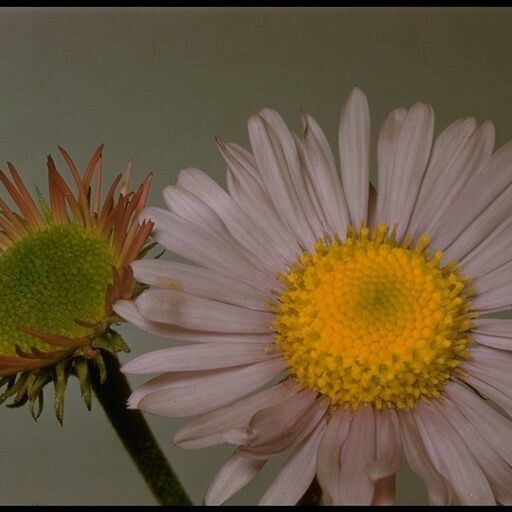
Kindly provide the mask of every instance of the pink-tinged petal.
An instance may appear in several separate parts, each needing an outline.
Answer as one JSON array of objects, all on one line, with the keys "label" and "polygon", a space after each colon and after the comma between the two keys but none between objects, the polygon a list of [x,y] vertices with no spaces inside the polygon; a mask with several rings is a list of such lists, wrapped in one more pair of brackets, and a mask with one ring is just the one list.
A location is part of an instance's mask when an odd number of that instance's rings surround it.
[{"label": "pink-tinged petal", "polygon": [[420,212],[421,207],[426,203],[435,192],[440,182],[445,176],[446,172],[453,164],[459,156],[462,149],[476,129],[477,125],[475,118],[471,117],[458,119],[443,130],[433,143],[431,155],[427,166],[421,188],[419,192],[415,209],[415,214]]},{"label": "pink-tinged petal", "polygon": [[484,318],[475,320],[475,326],[472,330],[472,335],[479,344],[502,350],[512,350],[512,320],[508,319],[499,319]]},{"label": "pink-tinged petal", "polygon": [[356,87],[351,92],[341,113],[339,132],[339,145],[342,187],[344,191],[351,220],[354,225],[358,227],[367,220],[369,173],[370,117],[367,99],[363,92]]},{"label": "pink-tinged petal", "polygon": [[402,123],[391,170],[393,174],[390,180],[390,185],[386,196],[381,198],[383,203],[382,209],[383,215],[380,221],[392,226],[397,223],[397,236],[400,240],[407,229],[429,157],[432,143],[434,126],[434,112],[429,104],[416,103],[407,113]]},{"label": "pink-tinged petal", "polygon": [[219,344],[194,345],[181,346],[153,351],[142,355],[134,359],[122,367],[123,372],[132,374],[180,371],[208,370],[250,364],[280,356],[274,347],[262,344],[238,343],[217,343]]},{"label": "pink-tinged petal", "polygon": [[[444,169],[436,185],[436,194],[429,194],[421,218],[417,219],[411,232],[416,238],[426,233],[432,237],[431,246],[442,249],[447,247],[439,245],[437,236],[443,229],[451,214],[454,204],[459,201],[462,191],[481,167],[487,163],[493,151],[495,136],[494,125],[486,120],[480,127],[476,129],[448,168]],[[469,204],[466,199],[464,205]]]},{"label": "pink-tinged petal", "polygon": [[488,481],[477,462],[457,431],[446,418],[446,413],[438,408],[434,401],[419,401],[415,410],[415,418],[423,441],[428,440],[431,444],[431,449],[435,451],[435,456],[432,460],[437,469],[449,481],[457,500],[460,505],[494,505],[495,501],[493,493]]},{"label": "pink-tinged petal", "polygon": [[476,127],[476,120],[470,117],[457,120],[446,128],[435,140],[432,147],[432,151],[419,192],[409,226],[409,231],[420,237],[423,233],[416,232],[418,226],[432,202],[441,201],[437,196],[441,193],[445,193],[446,189],[441,189],[441,184],[451,186],[458,176],[450,171],[458,158],[460,158],[462,150],[474,132]]},{"label": "pink-tinged petal", "polygon": [[203,378],[210,375],[216,374],[219,371],[194,371],[192,372],[175,372],[162,374],[148,381],[134,391],[128,399],[128,408],[133,409],[137,408],[141,400],[145,397],[153,393],[161,391],[173,386],[186,386],[191,384],[198,378]]},{"label": "pink-tinged petal", "polygon": [[219,148],[228,164],[227,174],[226,178],[228,191],[235,202],[258,226],[265,233],[276,249],[288,262],[292,263],[301,252],[295,236],[284,224],[272,203],[271,199],[265,189],[263,184],[258,181],[237,158],[239,147],[234,144],[219,142]]},{"label": "pink-tinged petal", "polygon": [[340,483],[338,490],[339,502],[332,503],[338,505],[367,505],[371,503],[374,492],[374,483],[370,480],[366,469],[370,463],[374,461],[376,456],[375,435],[375,421],[373,407],[366,405],[358,407],[354,414],[347,437],[342,447]]},{"label": "pink-tinged petal", "polygon": [[225,160],[228,168],[237,174],[241,173],[250,176],[264,191],[266,187],[262,176],[257,167],[256,160],[250,152],[237,144],[224,141],[216,137],[217,148]]},{"label": "pink-tinged petal", "polygon": [[269,295],[250,285],[208,269],[173,261],[155,260],[139,260],[132,263],[135,279],[140,282],[160,288],[176,289],[190,294],[252,309],[263,310],[268,310],[266,304],[269,299]]},{"label": "pink-tinged petal", "polygon": [[510,466],[512,466],[512,422],[493,409],[483,400],[461,385],[450,382],[446,387],[446,394],[450,399],[466,417],[469,421]]},{"label": "pink-tinged petal", "polygon": [[322,225],[318,217],[308,190],[306,172],[302,165],[297,148],[294,135],[289,129],[284,120],[279,113],[272,109],[268,108],[264,108],[258,113],[274,131],[277,137],[278,143],[283,153],[277,151],[283,170],[287,169],[289,175],[294,189],[304,212],[307,220],[314,234],[318,237],[323,234]]},{"label": "pink-tinged petal", "polygon": [[251,284],[265,291],[277,286],[277,280],[267,273],[262,271],[252,264],[247,256],[248,251],[244,251],[242,246],[237,245],[235,241],[230,245],[188,220],[174,213],[157,208],[146,208],[141,215],[141,220],[151,220],[156,225],[151,235],[157,242],[167,249],[195,263]]},{"label": "pink-tinged petal", "polygon": [[177,184],[187,190],[199,198],[212,208],[223,222],[233,237],[258,259],[269,271],[274,272],[281,270],[286,265],[286,260],[273,247],[264,234],[252,220],[235,202],[224,189],[217,184],[213,179],[198,169],[190,168],[180,171]]},{"label": "pink-tinged petal", "polygon": [[[262,433],[254,429],[254,437],[249,436],[246,440],[246,446],[240,449],[240,454],[257,459],[267,459],[278,455],[302,442],[324,417],[328,406],[328,401],[325,399],[320,399],[316,401],[300,416],[294,415],[294,422],[288,421],[286,425],[276,422],[276,431],[269,436]],[[263,426],[262,430],[269,426],[267,421],[267,425]],[[289,404],[285,403],[284,408]],[[250,425],[253,425],[252,419]]]},{"label": "pink-tinged petal", "polygon": [[374,495],[372,500],[371,505],[378,506],[387,506],[396,504],[395,495],[396,497],[396,479],[394,474],[383,478],[379,480],[375,483],[375,488]]},{"label": "pink-tinged petal", "polygon": [[452,205],[450,209],[450,214],[445,217],[442,226],[432,239],[432,245],[444,251],[454,240],[458,238],[477,217],[482,214],[485,210],[511,183],[512,177],[509,171],[512,164],[512,142],[501,148],[491,156],[483,168],[479,169],[463,189],[458,198]]},{"label": "pink-tinged petal", "polygon": [[446,479],[436,470],[431,461],[428,450],[425,446],[422,440],[413,417],[411,411],[406,409],[398,412],[398,416],[400,427],[401,438],[407,460],[413,472],[417,474],[425,485],[428,495],[430,505],[447,505],[453,502],[452,492]]},{"label": "pink-tinged petal", "polygon": [[189,329],[231,333],[252,333],[265,334],[271,332],[271,328],[274,317],[272,313],[247,309],[237,306],[199,297],[175,290],[153,289],[146,291],[137,298],[135,302],[137,308],[144,317],[152,321],[177,325]]},{"label": "pink-tinged petal", "polygon": [[136,307],[133,301],[123,300],[119,300],[114,304],[113,309],[119,316],[133,325],[151,334],[175,340],[204,343],[224,343],[228,342],[237,343],[252,343],[271,344],[274,340],[272,334],[265,335],[255,334],[233,334],[191,330],[169,324],[153,322],[142,316]]},{"label": "pink-tinged petal", "polygon": [[183,448],[202,448],[226,442],[225,434],[231,430],[247,426],[252,416],[260,410],[283,402],[295,394],[295,386],[288,382],[284,382],[271,387],[204,415],[180,428],[173,437],[173,443]]},{"label": "pink-tinged petal", "polygon": [[510,248],[510,242],[508,234],[512,228],[512,216],[509,216],[506,220],[499,225],[493,232],[484,239],[463,258],[460,261],[460,265],[464,270],[465,275],[472,278],[480,277],[501,266],[511,261]]},{"label": "pink-tinged petal", "polygon": [[267,461],[250,459],[241,456],[235,451],[234,453],[219,470],[209,488],[205,498],[205,505],[210,506],[217,506],[221,505],[227,500],[251,481],[261,470]]},{"label": "pink-tinged petal", "polygon": [[498,502],[505,504],[512,504],[512,469],[478,431],[458,409],[454,403],[445,398],[442,407],[438,407],[465,441],[467,447],[472,453],[486,476]]},{"label": "pink-tinged petal", "polygon": [[[508,310],[512,308],[512,282],[508,277],[512,269],[512,261],[504,266],[478,279],[478,283],[474,282],[476,288],[485,286],[486,290],[478,293],[471,301],[470,310],[486,314]],[[492,283],[496,283],[495,287]]]},{"label": "pink-tinged petal", "polygon": [[407,113],[406,108],[398,108],[391,111],[387,116],[381,127],[379,135],[377,148],[378,170],[378,185],[379,193],[377,198],[376,211],[376,219],[383,219],[387,213],[388,203],[383,200],[389,196],[392,185],[392,181],[394,170],[394,160],[402,123]]},{"label": "pink-tinged petal", "polygon": [[330,419],[319,446],[317,461],[317,477],[328,503],[332,504],[340,502],[338,491],[339,486],[344,484],[340,480],[341,466],[341,452],[342,446],[349,432],[350,418],[350,413],[346,410],[342,408],[338,408],[334,413]]},{"label": "pink-tinged petal", "polygon": [[315,217],[319,220],[315,230],[315,236],[318,238],[324,237],[325,235],[334,233],[333,229],[331,228],[321,203],[318,198],[310,177],[312,173],[310,169],[311,165],[307,159],[305,145],[302,139],[297,134],[293,134],[294,139],[298,154],[301,168],[303,169],[304,177],[304,183],[311,202],[311,205],[315,213]]},{"label": "pink-tinged petal", "polygon": [[510,206],[512,203],[512,186],[509,186],[505,191],[496,197],[464,230],[458,237],[445,251],[445,255],[448,261],[455,260],[460,260],[474,249],[489,236],[503,223],[510,217]]},{"label": "pink-tinged petal", "polygon": [[251,418],[247,428],[248,438],[253,442],[250,444],[261,444],[274,439],[280,436],[290,428],[313,404],[317,396],[317,392],[310,390],[306,390],[297,392],[288,399],[285,407],[281,404],[265,408],[259,411]]},{"label": "pink-tinged petal", "polygon": [[323,433],[325,429],[325,421],[323,420],[309,436],[297,446],[271,485],[267,490],[260,501],[259,505],[293,505],[297,503],[307,490],[315,475],[317,453],[319,444]]},{"label": "pink-tinged petal", "polygon": [[471,364],[473,367],[476,366],[488,373],[495,376],[506,388],[512,388],[512,376],[511,372],[512,366],[512,353],[506,352],[489,347],[477,346],[471,351],[471,361],[464,364]]},{"label": "pink-tinged petal", "polygon": [[508,379],[493,374],[489,372],[484,371],[478,367],[469,363],[465,363],[463,369],[468,371],[470,374],[460,377],[467,383],[478,390],[484,395],[490,398],[506,411],[512,417],[512,392],[509,387]]},{"label": "pink-tinged petal", "polygon": [[488,273],[473,280],[474,287],[476,288],[478,294],[476,298],[477,300],[479,296],[486,296],[489,301],[493,293],[501,287],[510,286],[510,273],[512,262],[508,262],[508,263]]},{"label": "pink-tinged petal", "polygon": [[335,158],[325,135],[316,121],[311,115],[305,114],[302,119],[305,154],[308,172],[312,185],[328,223],[333,233],[344,234],[350,222],[350,217],[345,197],[336,168]]},{"label": "pink-tinged petal", "polygon": [[370,463],[366,470],[370,479],[375,481],[394,474],[400,470],[401,464],[401,455],[402,451],[399,425],[395,410],[391,409],[375,411],[376,452],[376,460]]},{"label": "pink-tinged petal", "polygon": [[285,152],[282,146],[282,141],[274,129],[259,113],[251,117],[248,124],[249,136],[258,168],[262,175],[268,193],[276,210],[287,227],[292,231],[299,242],[304,247],[312,247],[315,242],[315,236],[306,216],[300,200],[295,190],[292,176],[286,160]]},{"label": "pink-tinged petal", "polygon": [[169,211],[189,221],[228,245],[234,245],[235,240],[231,235],[221,219],[209,205],[202,201],[189,191],[179,186],[168,186],[163,189],[162,195]]},{"label": "pink-tinged petal", "polygon": [[199,374],[188,380],[186,385],[173,383],[165,389],[147,395],[138,403],[138,408],[144,411],[162,416],[181,417],[202,414],[208,412],[232,402],[237,399],[264,385],[277,376],[284,370],[284,363],[279,359],[271,359],[271,360],[232,369],[214,371],[210,373],[192,372]]}]

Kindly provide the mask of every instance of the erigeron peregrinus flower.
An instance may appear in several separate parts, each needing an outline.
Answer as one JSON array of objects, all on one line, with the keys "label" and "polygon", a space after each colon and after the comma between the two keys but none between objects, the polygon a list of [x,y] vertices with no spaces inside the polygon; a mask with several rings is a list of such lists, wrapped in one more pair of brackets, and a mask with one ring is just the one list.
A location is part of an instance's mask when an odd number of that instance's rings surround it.
[{"label": "erigeron peregrinus flower", "polygon": [[95,364],[103,380],[106,375],[100,350],[108,350],[113,353],[128,349],[123,340],[111,327],[120,318],[111,310],[115,300],[131,298],[137,288],[129,264],[141,256],[145,250],[152,223],[147,221],[139,222],[139,215],[145,204],[152,176],[147,177],[136,192],[129,192],[130,166],[112,182],[106,197],[102,200],[102,145],[92,155],[84,172],[80,173],[65,149],[59,148],[75,184],[69,185],[57,169],[52,156],[48,156],[49,204],[38,191],[38,198],[33,198],[13,165],[8,164],[11,177],[0,171],[0,178],[13,203],[12,207],[0,198],[0,375],[5,388],[0,401],[14,396],[14,405],[21,405],[28,400],[35,419],[41,412],[44,385],[52,381],[55,385],[55,407],[58,418],[62,422],[64,393],[69,373],[75,373],[80,381],[82,394],[89,409],[91,398],[90,365]]},{"label": "erigeron peregrinus flower", "polygon": [[[355,88],[342,111],[339,136],[341,174],[323,131],[310,115],[304,115],[302,137],[292,134],[278,113],[266,108],[251,117],[248,126],[253,155],[235,144],[219,141],[219,148],[227,163],[227,193],[202,171],[189,168],[180,172],[177,185],[163,190],[168,209],[147,208],[142,216],[155,222],[154,240],[193,264],[147,260],[133,263],[135,278],[150,286],[134,301],[120,300],[113,306],[120,316],[145,330],[164,337],[191,343],[142,355],[124,366],[127,373],[162,373],[133,392],[129,406],[164,416],[201,416],[178,430],[173,441],[182,448],[202,448],[226,442],[237,447],[211,484],[205,503],[221,504],[255,477],[269,459],[288,451],[290,456],[262,498],[261,504],[295,504],[316,476],[330,504],[387,504],[395,502],[395,478],[403,455],[425,484],[431,504],[512,504],[512,379],[512,320],[488,318],[488,314],[512,307],[512,143],[494,152],[494,126],[488,121],[479,124],[471,117],[455,121],[434,139],[434,111],[424,102],[391,111],[380,130],[377,148],[378,192],[369,184],[370,118],[366,96]],[[488,406],[491,398],[502,412]]]}]

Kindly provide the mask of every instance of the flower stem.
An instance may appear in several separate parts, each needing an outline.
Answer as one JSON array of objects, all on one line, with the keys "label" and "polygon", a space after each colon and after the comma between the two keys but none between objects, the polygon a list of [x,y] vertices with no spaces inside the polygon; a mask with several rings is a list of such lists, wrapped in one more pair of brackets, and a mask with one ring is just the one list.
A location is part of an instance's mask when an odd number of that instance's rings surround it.
[{"label": "flower stem", "polygon": [[107,380],[101,385],[98,374],[94,375],[93,382],[94,391],[115,430],[158,502],[162,505],[193,505],[169,464],[152,433],[145,419],[139,410],[131,410],[126,408],[126,402],[131,393],[131,388],[125,376],[120,370],[120,365],[117,357],[103,350],[102,355],[105,362],[107,373]]}]

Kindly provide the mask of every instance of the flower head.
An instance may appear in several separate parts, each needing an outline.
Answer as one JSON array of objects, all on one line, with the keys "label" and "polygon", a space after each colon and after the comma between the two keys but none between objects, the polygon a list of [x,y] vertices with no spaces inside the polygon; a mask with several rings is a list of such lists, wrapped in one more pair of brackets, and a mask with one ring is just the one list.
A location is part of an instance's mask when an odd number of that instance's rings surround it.
[{"label": "flower head", "polygon": [[[175,433],[174,442],[183,448],[200,448],[227,442],[237,447],[215,478],[205,499],[208,504],[222,503],[255,477],[269,459],[288,451],[288,459],[262,499],[263,504],[296,504],[316,476],[329,504],[393,504],[396,478],[403,454],[424,483],[432,504],[512,504],[512,424],[505,414],[511,415],[512,321],[485,316],[512,307],[512,249],[509,236],[512,225],[512,144],[493,152],[494,125],[467,117],[451,124],[434,140],[434,112],[427,103],[392,110],[381,128],[377,146],[378,192],[369,183],[370,121],[366,96],[355,88],[342,111],[339,136],[341,174],[337,173],[334,155],[321,128],[309,114],[303,117],[303,137],[292,134],[276,111],[264,109],[249,119],[249,133],[253,154],[232,143],[217,141],[227,164],[227,192],[197,168],[180,171],[177,185],[163,190],[168,210],[148,207],[142,215],[155,223],[154,238],[163,246],[194,264],[143,260],[132,265],[136,278],[150,286],[134,301],[119,300],[114,307],[120,316],[151,333],[192,343],[139,356],[124,367],[130,373],[163,373],[133,392],[129,406],[165,416],[202,415]],[[502,408],[501,413],[488,405],[489,398]]]},{"label": "flower head", "polygon": [[[101,166],[103,145],[92,156],[84,172],[80,173],[68,153],[59,147],[71,173],[76,191],[72,190],[58,171],[52,158],[48,156],[49,204],[39,195],[38,204],[30,194],[13,165],[8,164],[11,177],[0,171],[0,179],[14,204],[13,208],[0,198],[0,375],[6,388],[1,397],[2,401],[14,395],[17,406],[29,400],[34,418],[40,414],[43,388],[50,380],[55,382],[57,415],[62,422],[62,407],[67,378],[70,372],[77,373],[86,403],[90,407],[89,361],[102,368],[101,349],[116,352],[127,348],[123,341],[109,326],[120,319],[112,312],[112,304],[119,299],[129,299],[133,296],[135,282],[129,264],[141,255],[153,224],[147,221],[139,222],[139,215],[145,204],[149,189],[149,176],[136,192],[128,192],[131,165],[113,181],[105,199],[101,202],[102,170]],[[114,197],[119,186],[121,190],[119,198]]]}]

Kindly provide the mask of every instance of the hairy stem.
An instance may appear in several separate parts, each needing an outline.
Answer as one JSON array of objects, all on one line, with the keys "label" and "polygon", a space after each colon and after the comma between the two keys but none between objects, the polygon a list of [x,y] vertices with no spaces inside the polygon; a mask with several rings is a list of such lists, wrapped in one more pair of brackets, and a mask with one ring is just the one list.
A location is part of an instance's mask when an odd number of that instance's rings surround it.
[{"label": "hairy stem", "polygon": [[102,350],[107,372],[107,380],[101,385],[98,374],[94,375],[93,382],[94,391],[114,428],[154,496],[161,505],[193,505],[159,446],[140,410],[131,410],[126,408],[127,400],[132,391],[126,377],[120,370],[120,365],[117,357]]}]

